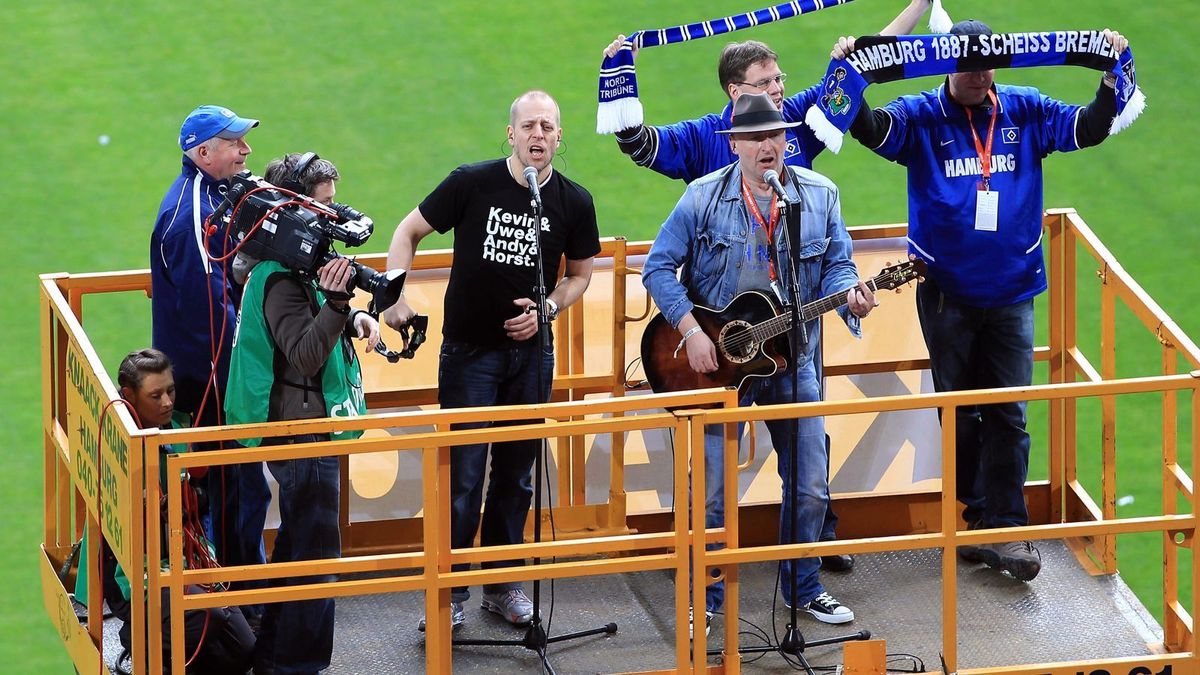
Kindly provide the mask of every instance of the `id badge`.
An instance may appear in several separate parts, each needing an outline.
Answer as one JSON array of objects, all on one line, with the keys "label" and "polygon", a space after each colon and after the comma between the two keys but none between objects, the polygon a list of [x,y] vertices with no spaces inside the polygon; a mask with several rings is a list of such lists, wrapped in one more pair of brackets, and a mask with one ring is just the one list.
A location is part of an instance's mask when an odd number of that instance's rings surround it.
[{"label": "id badge", "polygon": [[977,193],[977,200],[975,218],[975,231],[997,231],[998,200],[998,191],[979,189]]}]

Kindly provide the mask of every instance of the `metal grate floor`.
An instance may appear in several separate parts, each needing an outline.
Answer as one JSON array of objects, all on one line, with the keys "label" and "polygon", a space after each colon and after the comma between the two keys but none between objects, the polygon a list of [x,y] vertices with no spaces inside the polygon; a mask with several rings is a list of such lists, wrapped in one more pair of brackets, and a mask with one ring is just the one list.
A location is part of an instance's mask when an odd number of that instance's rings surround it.
[{"label": "metal grate floor", "polygon": [[[978,565],[959,564],[959,668],[965,668],[1136,656],[1150,653],[1147,645],[1161,640],[1161,630],[1118,576],[1089,576],[1061,541],[1037,541],[1044,567],[1038,578],[1026,584]],[[670,668],[673,664],[674,617],[672,575],[666,571],[563,580],[554,583],[554,606],[550,614],[550,584],[543,584],[542,622],[549,621],[550,635],[618,623],[618,633],[549,645],[549,658],[557,673],[607,673]],[[856,621],[843,626],[827,626],[803,614],[798,622],[805,638],[812,640],[867,630],[886,641],[889,655],[910,654],[923,661],[926,670],[940,670],[941,630],[940,550],[919,550],[859,556],[853,573],[822,575],[827,590],[855,611]],[[415,629],[423,608],[420,593],[406,593],[338,599],[333,675],[424,673],[424,635]],[[763,644],[750,631],[782,632],[789,616],[782,602],[775,603],[775,565],[753,564],[742,568],[743,645]],[[452,654],[456,673],[539,672],[541,663],[533,652],[520,647],[457,647]],[[473,589],[465,623],[455,637],[520,639],[524,633],[478,607],[478,589]],[[742,658],[746,672],[792,672],[792,668],[777,654],[769,654],[751,663],[752,656]],[[841,646],[812,647],[804,653],[814,667],[840,663]],[[110,663],[119,651],[115,625],[107,625],[105,654]],[[709,647],[720,647],[724,618],[715,617]],[[888,667],[909,667],[914,661],[897,657]]]}]

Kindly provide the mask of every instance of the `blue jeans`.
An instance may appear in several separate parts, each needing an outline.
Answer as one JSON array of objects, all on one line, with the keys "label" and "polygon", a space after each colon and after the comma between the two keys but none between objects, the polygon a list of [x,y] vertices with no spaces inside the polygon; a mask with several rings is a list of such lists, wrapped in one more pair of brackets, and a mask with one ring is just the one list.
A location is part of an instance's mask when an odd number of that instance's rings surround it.
[{"label": "blue jeans", "polygon": [[[533,493],[531,471],[542,440],[452,446],[450,474],[451,548],[470,548],[478,531],[481,547],[521,543]],[[548,400],[552,384],[554,365],[553,348],[544,353],[536,337],[522,342],[512,342],[500,347],[488,348],[455,341],[444,341],[441,349],[439,373],[439,402],[444,409],[468,407],[543,403]],[[455,430],[521,424],[517,422],[481,422],[452,425]],[[519,582],[483,586],[484,593],[496,593],[523,587]],[[490,569],[523,565],[521,560],[482,563],[483,568]],[[464,602],[470,597],[467,587],[454,587],[451,601]],[[491,458],[491,472],[485,499],[483,487],[489,454]],[[537,364],[541,362],[542,388],[539,393]],[[453,565],[453,571],[469,570],[469,564]]]},{"label": "blue jeans", "polygon": [[[314,458],[267,462],[267,466],[279,485],[280,523],[271,558],[272,563],[308,560],[336,559],[340,557],[339,504],[339,461],[337,457]],[[274,665],[275,673],[314,673],[329,667],[333,648],[335,602],[333,598],[267,604],[255,653],[255,665]],[[335,574],[277,579],[271,583],[277,587],[336,581]],[[275,440],[276,444],[305,443],[329,439],[324,435],[305,435]]]},{"label": "blue jeans", "polygon": [[209,493],[212,499],[214,545],[218,552],[221,564],[227,566],[264,563],[266,558],[262,535],[271,495],[261,461],[244,464],[215,467],[209,474]]},{"label": "blue jeans", "polygon": [[[787,543],[807,543],[821,540],[829,504],[828,472],[829,462],[823,417],[806,417],[797,419],[773,420],[766,423],[777,457],[777,468],[783,486],[779,533],[779,541]],[[768,378],[753,378],[739,400],[740,405],[760,404],[765,405],[821,400],[813,363],[800,364],[798,376],[792,369]],[[723,428],[719,425],[711,425],[705,429],[705,461],[706,527],[724,527]],[[780,562],[780,584],[786,602],[805,604],[824,591],[819,579],[820,557],[808,557]],[[721,608],[724,598],[724,582],[718,581],[707,585],[705,601],[710,612]],[[795,586],[788,588],[793,567],[796,573]],[[792,509],[796,510],[796,532],[792,531]],[[792,463],[793,447],[796,455],[795,476]]]},{"label": "blue jeans", "polygon": [[[917,286],[917,310],[930,358],[934,385],[937,392],[1000,387],[1028,386],[1032,383],[1034,322],[1033,299],[998,308],[980,308],[962,304],[944,295],[933,281],[925,281]],[[957,407],[956,417],[957,498],[965,505],[964,519],[975,526],[986,528],[1026,525],[1029,521],[1022,490],[1028,473],[1030,438],[1026,430],[1026,402]]]},{"label": "blue jeans", "polygon": [[[267,559],[262,535],[271,495],[261,461],[247,464],[215,466],[207,473],[207,484],[211,524],[206,525],[220,564],[227,566],[264,563]],[[178,401],[187,401],[190,406],[198,406],[204,387],[192,380],[177,385]],[[200,426],[214,426],[222,423],[216,397],[210,397],[199,420]],[[199,443],[192,450],[202,451],[222,448],[222,443]],[[256,582],[240,582],[233,584],[234,589],[252,587]],[[236,442],[230,441],[223,444],[228,448],[240,447]],[[194,415],[195,407],[178,408]],[[256,605],[253,614],[261,607]]]}]

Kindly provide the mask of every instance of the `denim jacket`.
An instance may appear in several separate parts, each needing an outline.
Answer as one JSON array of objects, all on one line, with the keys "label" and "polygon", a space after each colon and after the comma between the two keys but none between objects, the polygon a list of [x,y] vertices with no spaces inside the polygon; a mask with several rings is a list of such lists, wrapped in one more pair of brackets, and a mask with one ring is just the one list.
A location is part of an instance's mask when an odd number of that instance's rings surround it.
[{"label": "denim jacket", "polygon": [[[673,327],[697,304],[721,310],[734,299],[746,250],[751,217],[742,198],[740,164],[736,162],[691,183],[663,225],[652,246],[642,272],[643,284]],[[801,167],[786,167],[790,175],[784,186],[792,204],[799,200],[801,211],[800,236],[794,259],[798,271],[803,304],[837,291],[844,292],[859,282],[857,270],[851,258],[852,245],[841,214],[838,188],[826,177]],[[806,349],[800,364],[812,359],[818,341],[820,322],[815,320],[805,325]],[[860,321],[844,306],[838,311],[854,336],[861,336]],[[784,263],[778,271],[780,291],[786,299],[790,294],[790,265]],[[789,238],[778,234],[774,243],[779,261],[789,260]],[[778,299],[769,289],[762,289]]]}]

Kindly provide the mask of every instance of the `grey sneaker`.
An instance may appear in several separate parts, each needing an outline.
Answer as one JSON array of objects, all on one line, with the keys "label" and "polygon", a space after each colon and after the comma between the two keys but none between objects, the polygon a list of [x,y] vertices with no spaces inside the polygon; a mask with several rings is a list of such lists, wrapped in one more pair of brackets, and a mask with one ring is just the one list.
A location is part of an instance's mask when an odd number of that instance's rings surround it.
[{"label": "grey sneaker", "polygon": [[[985,558],[982,550],[984,547],[972,545],[960,545],[957,549],[958,557],[967,563],[978,563],[985,562]],[[968,523],[968,530],[975,530],[982,529],[979,522]]]},{"label": "grey sneaker", "polygon": [[505,592],[490,594],[485,593],[482,597],[482,608],[502,616],[506,621],[516,626],[525,626],[531,622],[533,614],[533,604],[522,589],[511,589]]},{"label": "grey sneaker", "polygon": [[[452,630],[457,629],[465,623],[465,611],[461,602],[451,602],[450,606],[451,610],[451,626]],[[418,624],[418,630],[422,632],[426,631],[426,617],[422,616]]]},{"label": "grey sneaker", "polygon": [[983,546],[979,547],[980,554],[989,567],[1007,572],[1015,578],[1021,581],[1029,581],[1035,578],[1040,572],[1040,552],[1028,541],[1015,541]]}]

